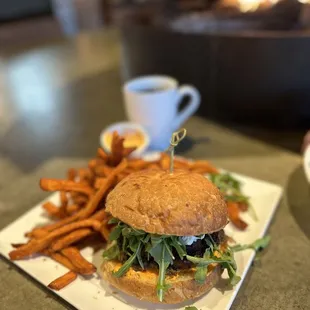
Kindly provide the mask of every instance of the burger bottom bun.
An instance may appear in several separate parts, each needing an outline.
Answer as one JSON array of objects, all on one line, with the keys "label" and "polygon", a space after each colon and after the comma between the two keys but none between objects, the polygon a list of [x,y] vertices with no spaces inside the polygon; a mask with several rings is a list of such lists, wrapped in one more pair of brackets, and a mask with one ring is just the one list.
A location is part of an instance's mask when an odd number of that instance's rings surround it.
[{"label": "burger bottom bun", "polygon": [[[130,268],[125,275],[119,278],[113,276],[112,272],[118,270],[122,265],[116,261],[104,261],[100,269],[101,276],[112,285],[124,292],[141,300],[156,303],[160,303],[156,292],[156,288],[158,276],[158,270],[135,271],[134,269]],[[165,281],[170,287],[165,293],[163,303],[172,304],[180,303],[184,301],[196,298],[208,292],[219,280],[223,271],[220,265],[209,266],[205,282],[202,284],[197,283],[194,278],[195,273],[195,269],[180,271],[174,276],[166,275]]]}]

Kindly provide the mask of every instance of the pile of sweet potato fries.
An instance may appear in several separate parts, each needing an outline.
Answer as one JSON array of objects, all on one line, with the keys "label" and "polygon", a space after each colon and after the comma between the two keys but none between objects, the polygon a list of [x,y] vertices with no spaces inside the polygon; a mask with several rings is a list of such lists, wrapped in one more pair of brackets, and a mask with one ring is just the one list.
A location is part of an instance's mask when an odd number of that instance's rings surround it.
[{"label": "pile of sweet potato fries", "polygon": [[[119,182],[130,173],[144,169],[169,169],[170,157],[163,152],[157,161],[146,161],[142,159],[128,158],[135,148],[124,148],[124,139],[114,132],[112,140],[111,153],[107,154],[103,149],[99,148],[97,152],[97,156],[89,161],[88,167],[76,170],[72,168],[68,170],[67,178],[63,180],[41,178],[40,187],[46,191],[59,191],[61,205],[57,206],[51,202],[44,203],[42,207],[54,221],[47,225],[35,228],[25,234],[30,240],[24,244],[12,244],[15,249],[8,254],[12,260],[19,260],[39,254],[47,256],[67,267],[70,271],[49,284],[50,289],[58,290],[64,287],[76,279],[77,275],[86,276],[96,272],[96,267],[85,259],[80,253],[81,244],[87,245],[87,240],[96,235],[104,240],[108,240],[111,227],[108,223],[110,219],[104,209],[106,196],[115,186]],[[218,173],[218,170],[206,161],[195,161],[191,162],[176,158],[174,162],[175,169],[184,169],[200,173]],[[239,208],[233,212],[232,221],[238,220]]]}]

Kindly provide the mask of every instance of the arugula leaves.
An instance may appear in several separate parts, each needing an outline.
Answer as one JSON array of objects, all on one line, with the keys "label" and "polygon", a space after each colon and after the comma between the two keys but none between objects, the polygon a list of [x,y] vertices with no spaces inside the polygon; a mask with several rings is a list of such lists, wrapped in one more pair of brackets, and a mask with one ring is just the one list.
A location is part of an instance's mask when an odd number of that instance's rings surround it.
[{"label": "arugula leaves", "polygon": [[195,276],[195,280],[199,283],[203,284],[206,278],[207,274],[208,266],[211,264],[221,264],[224,269],[227,269],[231,284],[234,285],[240,281],[240,277],[236,276],[236,271],[237,267],[233,255],[233,253],[229,247],[225,251],[221,251],[213,240],[211,235],[207,235],[209,236],[205,240],[209,246],[206,250],[203,257],[197,257],[186,255],[186,259],[197,265]]},{"label": "arugula leaves", "polygon": [[110,223],[116,224],[109,237],[111,244],[103,253],[103,258],[109,260],[116,259],[125,261],[119,270],[112,274],[116,277],[120,277],[124,275],[133,264],[139,264],[143,270],[146,263],[152,259],[158,264],[159,272],[156,290],[158,295],[159,301],[163,301],[165,291],[170,288],[165,281],[166,273],[169,266],[173,265],[175,258],[185,259],[193,263],[196,267],[195,279],[199,284],[203,284],[206,278],[209,264],[219,264],[225,269],[227,269],[231,284],[234,285],[240,281],[240,277],[236,273],[237,266],[234,257],[234,253],[246,249],[250,248],[256,251],[267,246],[270,240],[268,236],[258,240],[249,245],[237,245],[232,247],[228,247],[225,251],[220,250],[218,246],[214,241],[211,235],[206,235],[202,240],[208,245],[203,257],[199,257],[187,255],[186,247],[182,242],[181,238],[177,236],[171,236],[150,234],[138,229],[133,228],[122,222],[116,219],[111,219]]},{"label": "arugula leaves", "polygon": [[164,292],[169,288],[169,286],[165,284],[165,277],[166,271],[170,264],[173,264],[174,257],[166,242],[165,238],[153,237],[151,237],[151,240],[152,248],[148,251],[158,265],[159,267],[159,274],[157,286],[157,293],[158,297],[161,302],[163,301]]},{"label": "arugula leaves", "polygon": [[208,266],[199,265],[198,264],[197,269],[195,273],[195,276],[194,277],[196,282],[200,284],[204,284],[204,283],[206,279],[206,277]]},{"label": "arugula leaves", "polygon": [[230,175],[231,174],[225,173],[221,174],[217,173],[215,174],[211,174],[209,175],[210,181],[216,185],[221,191],[226,192],[236,193],[240,193],[241,189],[241,183]]},{"label": "arugula leaves", "polygon": [[117,272],[113,272],[113,275],[118,278],[119,277],[123,276],[129,269],[131,267],[138,255],[141,250],[141,246],[140,241],[136,250],[128,259]]},{"label": "arugula leaves", "polygon": [[106,259],[114,259],[123,255],[128,257],[119,270],[112,274],[116,277],[120,277],[124,275],[134,263],[138,263],[143,270],[144,268],[145,261],[149,261],[151,257],[152,257],[159,267],[159,274],[157,286],[157,294],[160,301],[163,301],[164,293],[169,287],[165,282],[165,277],[167,269],[172,264],[175,259],[173,252],[174,248],[181,260],[186,254],[186,247],[179,241],[179,237],[175,236],[162,236],[150,234],[140,230],[131,227],[113,218],[109,223],[117,224],[112,231],[109,238],[112,244],[108,249],[104,251],[103,256]]},{"label": "arugula leaves", "polygon": [[113,260],[111,259],[115,259],[120,256],[119,255],[120,253],[119,248],[116,241],[113,241],[108,248],[104,251],[102,255],[104,259]]},{"label": "arugula leaves", "polygon": [[180,259],[183,260],[184,256],[186,256],[186,249],[184,245],[179,239],[180,238],[176,236],[172,236],[168,239],[167,240],[168,244],[176,250]]},{"label": "arugula leaves", "polygon": [[256,252],[264,249],[269,245],[271,238],[269,235],[265,236],[265,237],[258,239],[252,243],[247,245],[236,245],[231,247],[231,250],[235,252],[236,252],[248,249],[252,249]]},{"label": "arugula leaves", "polygon": [[209,174],[209,178],[212,183],[214,183],[215,186],[219,188],[219,189],[224,195],[226,201],[229,201],[241,203],[245,203],[249,208],[249,214],[256,222],[258,219],[255,210],[251,204],[250,205],[249,197],[243,195],[241,189],[241,182],[236,179],[229,174],[228,173],[224,173],[222,174]]}]

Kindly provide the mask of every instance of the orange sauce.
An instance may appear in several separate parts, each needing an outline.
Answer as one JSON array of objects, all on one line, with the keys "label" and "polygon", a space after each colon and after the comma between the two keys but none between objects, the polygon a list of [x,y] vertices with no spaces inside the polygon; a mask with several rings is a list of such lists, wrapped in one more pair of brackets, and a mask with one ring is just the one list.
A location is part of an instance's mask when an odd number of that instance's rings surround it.
[{"label": "orange sauce", "polygon": [[[139,147],[145,143],[145,140],[143,135],[140,131],[132,129],[129,129],[125,131],[120,135],[123,136],[125,138],[124,143],[124,147],[128,148],[131,147]],[[113,133],[111,132],[109,132],[105,134],[104,139],[106,144],[110,149],[112,141],[112,137]]]}]

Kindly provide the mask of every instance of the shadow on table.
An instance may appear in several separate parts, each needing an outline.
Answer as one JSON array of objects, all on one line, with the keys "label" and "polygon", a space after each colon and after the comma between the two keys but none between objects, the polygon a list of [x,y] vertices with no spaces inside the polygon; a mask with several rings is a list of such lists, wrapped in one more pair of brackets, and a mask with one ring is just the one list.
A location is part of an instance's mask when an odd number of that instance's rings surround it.
[{"label": "shadow on table", "polygon": [[200,144],[209,144],[211,141],[209,137],[205,137],[197,138],[195,139],[189,136],[186,136],[183,141],[178,145],[175,152],[181,154],[191,150],[195,145]]},{"label": "shadow on table", "polygon": [[228,128],[235,131],[248,137],[265,143],[271,145],[296,153],[300,153],[303,138],[307,130],[304,128],[293,128],[289,129],[275,128],[267,128],[262,124],[261,126],[253,125],[254,126],[234,123],[230,123],[221,124]]},{"label": "shadow on table", "polygon": [[310,215],[310,186],[307,181],[304,173],[302,165],[298,166],[289,177],[286,190],[288,203],[292,214],[300,228],[304,233],[310,240],[310,227],[309,223]]}]

